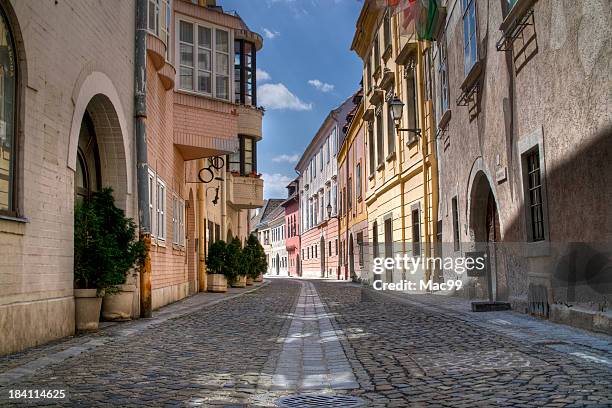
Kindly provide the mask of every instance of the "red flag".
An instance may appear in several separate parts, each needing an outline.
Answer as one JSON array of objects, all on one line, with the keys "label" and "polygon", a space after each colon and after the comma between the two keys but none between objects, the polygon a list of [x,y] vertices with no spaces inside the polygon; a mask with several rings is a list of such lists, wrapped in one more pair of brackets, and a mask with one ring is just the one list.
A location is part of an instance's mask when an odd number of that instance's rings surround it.
[{"label": "red flag", "polygon": [[414,24],[412,24],[416,17],[417,0],[389,0],[389,5],[393,8],[393,12],[400,15],[400,35],[405,35],[414,32]]}]

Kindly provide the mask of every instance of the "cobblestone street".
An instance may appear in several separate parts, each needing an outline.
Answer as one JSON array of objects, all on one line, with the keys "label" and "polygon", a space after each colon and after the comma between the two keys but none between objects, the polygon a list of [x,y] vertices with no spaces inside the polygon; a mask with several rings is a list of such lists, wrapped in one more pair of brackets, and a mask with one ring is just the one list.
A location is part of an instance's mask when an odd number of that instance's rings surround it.
[{"label": "cobblestone street", "polygon": [[[90,335],[76,337],[0,359],[0,405],[136,406],[273,406],[278,398],[300,393],[310,394],[356,396],[364,400],[367,406],[485,406],[612,406],[612,344],[610,338],[556,325],[511,312],[471,314],[457,309],[452,300],[427,297],[382,294],[347,283],[276,279],[258,289],[205,304],[189,306],[188,300],[161,310],[151,319],[118,324]],[[10,400],[9,390],[66,390],[66,398],[59,400]]]}]

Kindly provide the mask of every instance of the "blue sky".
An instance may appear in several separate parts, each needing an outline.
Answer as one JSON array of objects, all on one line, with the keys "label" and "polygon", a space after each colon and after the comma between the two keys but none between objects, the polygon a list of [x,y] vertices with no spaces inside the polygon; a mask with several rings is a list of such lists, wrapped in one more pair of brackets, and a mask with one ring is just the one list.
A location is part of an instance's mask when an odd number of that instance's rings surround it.
[{"label": "blue sky", "polygon": [[296,176],[294,168],[298,159],[328,113],[358,89],[361,76],[361,62],[350,46],[359,12],[363,3],[357,0],[218,0],[217,4],[228,10],[236,10],[252,31],[258,32],[264,39],[264,46],[257,56],[258,80],[258,104],[266,107],[263,126],[264,138],[258,145],[258,172],[264,174],[264,194],[266,198],[286,196],[285,185]]}]

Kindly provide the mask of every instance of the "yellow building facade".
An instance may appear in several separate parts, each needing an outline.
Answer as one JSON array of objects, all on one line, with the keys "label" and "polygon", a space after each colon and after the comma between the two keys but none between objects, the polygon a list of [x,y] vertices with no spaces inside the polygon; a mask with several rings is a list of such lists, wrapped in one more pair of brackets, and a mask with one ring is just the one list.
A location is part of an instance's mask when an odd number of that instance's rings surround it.
[{"label": "yellow building facade", "polygon": [[363,279],[367,272],[365,256],[368,238],[368,225],[367,208],[365,202],[365,192],[366,182],[364,177],[365,159],[365,133],[363,117],[364,108],[363,89],[360,89],[353,97],[354,108],[348,115],[343,130],[344,138],[339,151],[337,161],[338,165],[339,211],[338,210],[339,224],[340,258],[340,275],[345,279],[358,280]]},{"label": "yellow building facade", "polygon": [[[430,43],[425,41],[417,41],[413,29],[403,21],[403,13],[395,14],[391,8],[382,6],[376,2],[365,2],[358,19],[351,49],[355,51],[363,61],[365,150],[365,202],[367,210],[369,246],[367,244],[368,257],[394,257],[401,255],[430,257],[434,255],[434,244],[437,238],[438,190],[436,152],[436,128],[433,110],[432,93],[428,89],[426,76]],[[396,282],[408,278],[405,271],[395,269],[386,271],[379,277],[385,282]],[[391,111],[391,103],[397,96],[404,104],[401,117],[395,121]],[[367,267],[363,279],[369,282],[379,279]],[[420,269],[419,273],[424,277],[432,276],[430,271]]]}]

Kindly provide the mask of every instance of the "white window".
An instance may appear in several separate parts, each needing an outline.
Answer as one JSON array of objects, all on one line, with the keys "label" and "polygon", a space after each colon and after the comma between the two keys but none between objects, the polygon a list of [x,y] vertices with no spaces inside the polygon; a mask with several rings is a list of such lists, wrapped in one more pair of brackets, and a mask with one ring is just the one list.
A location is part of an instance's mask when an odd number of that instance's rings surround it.
[{"label": "white window", "polygon": [[173,230],[173,243],[184,247],[185,241],[184,218],[185,208],[185,202],[181,198],[176,195],[173,195],[173,212],[172,216]]},{"label": "white window", "polygon": [[179,88],[209,95],[222,99],[228,100],[230,93],[230,31],[199,25],[188,21],[180,20],[179,25],[178,45],[179,49]]},{"label": "white window", "polygon": [[166,60],[169,60],[170,42],[171,3],[171,0],[148,0],[147,5],[147,29],[153,34],[159,37],[166,45]]},{"label": "white window", "polygon": [[155,202],[156,186],[156,176],[153,171],[149,170],[148,181],[149,195],[148,199],[149,211],[149,221],[151,233],[152,238],[154,238],[156,234],[156,222],[155,224],[156,218]]},{"label": "white window", "polygon": [[159,17],[160,13],[159,0],[149,0],[148,2],[147,19],[148,23],[147,24],[148,30],[155,34],[155,35],[159,35]]},{"label": "white window", "polygon": [[157,178],[157,198],[156,202],[157,228],[157,239],[160,241],[166,241],[166,185],[161,179]]}]

